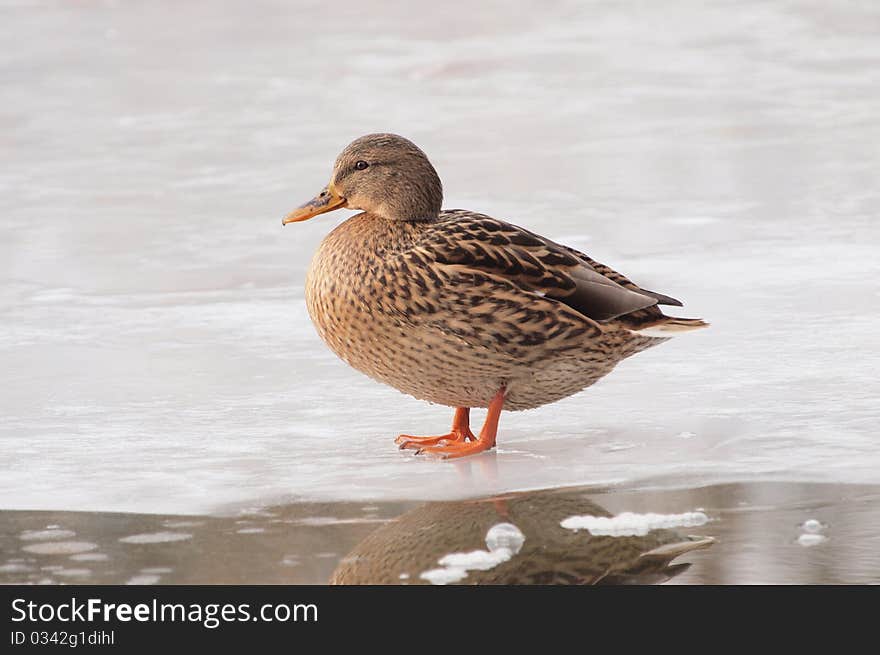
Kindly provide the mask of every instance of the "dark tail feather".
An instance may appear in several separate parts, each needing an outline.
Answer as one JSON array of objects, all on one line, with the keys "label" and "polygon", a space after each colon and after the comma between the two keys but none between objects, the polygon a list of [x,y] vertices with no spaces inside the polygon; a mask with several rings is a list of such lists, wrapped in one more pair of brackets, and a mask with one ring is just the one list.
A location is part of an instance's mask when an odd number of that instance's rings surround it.
[{"label": "dark tail feather", "polygon": [[657,300],[659,305],[678,306],[683,306],[682,302],[674,298],[660,293],[642,289],[640,289],[639,292],[654,298]]}]

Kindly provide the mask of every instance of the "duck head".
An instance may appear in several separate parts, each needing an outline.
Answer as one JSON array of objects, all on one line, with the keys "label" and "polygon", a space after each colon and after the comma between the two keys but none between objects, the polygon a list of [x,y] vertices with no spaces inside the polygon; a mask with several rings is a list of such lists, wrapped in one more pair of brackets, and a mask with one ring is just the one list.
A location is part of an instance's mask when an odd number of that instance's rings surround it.
[{"label": "duck head", "polygon": [[363,136],[350,143],[336,159],[330,182],[316,197],[297,208],[283,219],[282,224],[304,221],[320,214],[342,208],[357,209],[393,221],[422,221],[437,218],[442,202],[442,186],[439,177],[424,152],[408,140],[398,135],[381,133]]}]

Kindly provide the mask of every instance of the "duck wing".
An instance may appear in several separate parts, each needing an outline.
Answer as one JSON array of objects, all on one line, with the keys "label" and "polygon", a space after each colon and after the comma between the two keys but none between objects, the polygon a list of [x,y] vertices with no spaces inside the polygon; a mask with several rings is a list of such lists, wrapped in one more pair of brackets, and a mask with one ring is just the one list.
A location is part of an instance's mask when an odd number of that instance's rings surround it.
[{"label": "duck wing", "polygon": [[642,288],[635,284],[622,274],[614,270],[608,266],[592,259],[586,255],[572,248],[557,244],[571,254],[580,259],[600,274],[622,286],[642,294],[650,296],[656,299],[658,305],[678,306],[680,307],[684,305],[678,300],[669,296]]},{"label": "duck wing", "polygon": [[663,295],[641,289],[623,276],[573,249],[558,244],[522,228],[482,214],[461,210],[445,210],[435,229],[427,231],[424,238],[414,245],[410,253],[440,276],[481,274],[503,279],[531,295],[559,301],[591,321],[605,321],[662,303],[681,305],[678,301]]}]

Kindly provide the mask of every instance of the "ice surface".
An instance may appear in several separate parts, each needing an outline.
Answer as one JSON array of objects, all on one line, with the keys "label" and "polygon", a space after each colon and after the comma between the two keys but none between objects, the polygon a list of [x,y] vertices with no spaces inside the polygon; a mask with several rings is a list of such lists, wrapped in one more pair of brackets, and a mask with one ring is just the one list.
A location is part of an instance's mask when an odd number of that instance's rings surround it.
[{"label": "ice surface", "polygon": [[827,541],[827,537],[821,534],[804,533],[799,536],[797,542],[804,547],[810,547],[818,545]]},{"label": "ice surface", "polygon": [[805,547],[809,547],[821,544],[827,541],[828,537],[822,533],[826,527],[823,523],[815,519],[808,519],[800,526],[802,531],[797,540],[799,544]]},{"label": "ice surface", "polygon": [[521,549],[526,538],[516,525],[509,523],[500,523],[493,526],[488,530],[485,540],[487,548],[490,552],[493,552],[505,549],[514,554],[518,553]]},{"label": "ice surface", "polygon": [[70,559],[74,561],[85,561],[102,562],[108,560],[108,555],[101,553],[83,553],[79,554],[71,555]]},{"label": "ice surface", "polygon": [[807,533],[814,534],[820,533],[824,527],[818,520],[814,519],[809,519],[802,524],[802,530]]},{"label": "ice surface", "polygon": [[44,555],[56,555],[84,553],[97,548],[97,544],[89,542],[65,541],[51,541],[31,544],[22,547],[23,551],[30,553]]},{"label": "ice surface", "polygon": [[19,535],[19,539],[26,541],[42,541],[64,539],[68,539],[75,536],[75,532],[68,530],[63,530],[56,528],[51,529],[27,531],[23,532]]},{"label": "ice surface", "polygon": [[143,574],[134,576],[128,580],[127,580],[125,584],[130,585],[152,585],[156,584],[161,580],[161,576],[157,575]]},{"label": "ice surface", "polygon": [[119,539],[120,542],[131,544],[149,544],[175,542],[189,539],[193,536],[188,533],[161,532],[151,533],[138,534],[125,537]]},{"label": "ice surface", "polygon": [[[3,44],[0,175],[0,507],[190,513],[284,499],[448,498],[527,487],[664,480],[680,484],[766,479],[880,482],[878,355],[880,348],[880,186],[880,8],[871,3],[642,3],[626,10],[615,3],[537,2],[511,13],[503,2],[420,5],[337,2],[330,22],[323,3],[242,2],[219,9],[210,3],[63,3],[6,4],[0,11]],[[686,301],[680,315],[705,317],[713,327],[636,356],[588,391],[542,410],[502,416],[498,456],[460,464],[426,461],[396,450],[391,440],[400,432],[432,434],[447,429],[452,411],[408,398],[354,373],[325,349],[310,324],[303,302],[304,273],[318,241],[343,217],[334,214],[282,229],[279,218],[325,185],[336,152],[359,134],[382,129],[406,134],[429,152],[448,190],[445,206],[478,209],[583,249],[646,286]]]}]

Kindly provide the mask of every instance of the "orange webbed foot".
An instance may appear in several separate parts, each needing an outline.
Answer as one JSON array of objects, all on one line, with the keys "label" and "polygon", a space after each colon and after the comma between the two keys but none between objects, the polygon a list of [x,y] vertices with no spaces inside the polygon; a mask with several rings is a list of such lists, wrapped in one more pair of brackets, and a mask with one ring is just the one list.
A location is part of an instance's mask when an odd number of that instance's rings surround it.
[{"label": "orange webbed foot", "polygon": [[452,459],[480,453],[491,449],[496,444],[483,441],[478,439],[471,442],[456,442],[443,445],[439,444],[435,446],[426,446],[417,451],[417,454],[424,454],[442,459]]},{"label": "orange webbed foot", "polygon": [[449,433],[441,436],[418,437],[404,434],[399,435],[395,440],[401,450],[409,448],[420,450],[428,446],[443,446],[452,443],[462,443],[476,438],[469,429],[469,408],[456,408],[453,423]]},{"label": "orange webbed foot", "polygon": [[425,454],[445,459],[453,459],[476,454],[489,450],[495,446],[499,418],[503,407],[506,389],[502,386],[493,397],[489,404],[486,419],[478,437],[474,437],[469,428],[469,408],[457,408],[451,431],[447,436],[422,438],[400,435],[396,440],[401,449],[416,448],[416,454]]},{"label": "orange webbed foot", "polygon": [[401,450],[410,449],[415,449],[420,450],[429,446],[444,446],[450,444],[463,443],[477,439],[472,433],[469,428],[465,427],[463,431],[454,429],[449,433],[445,435],[420,437],[403,434],[399,435],[395,440]]}]

